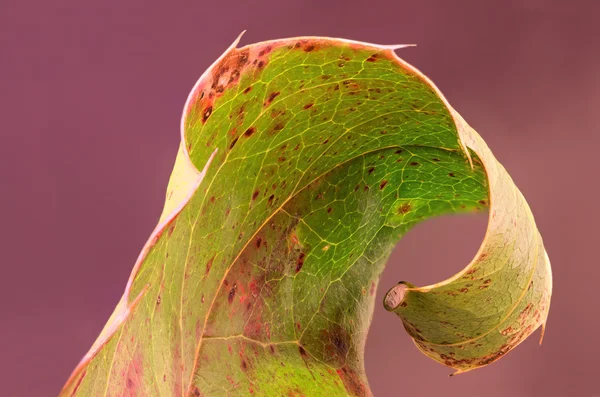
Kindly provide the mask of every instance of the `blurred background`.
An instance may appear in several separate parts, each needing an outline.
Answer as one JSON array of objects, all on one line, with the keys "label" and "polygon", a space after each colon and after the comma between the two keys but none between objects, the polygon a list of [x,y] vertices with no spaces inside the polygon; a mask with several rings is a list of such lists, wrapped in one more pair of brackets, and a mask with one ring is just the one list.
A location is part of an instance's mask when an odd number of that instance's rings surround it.
[{"label": "blurred background", "polygon": [[179,142],[179,119],[186,96],[201,73],[222,53],[242,30],[247,29],[241,45],[269,39],[301,35],[333,36],[383,44],[416,43],[418,47],[399,50],[399,54],[431,78],[465,119],[480,133],[523,192],[533,210],[554,269],[554,291],[547,331],[542,348],[535,335],[500,361],[482,369],[453,378],[446,377],[452,371],[419,354],[396,316],[385,311],[380,303],[384,293],[400,279],[423,285],[442,280],[463,268],[474,255],[485,233],[486,216],[445,217],[420,224],[398,245],[381,280],[366,352],[367,373],[374,396],[549,397],[600,397],[600,308],[596,284],[600,277],[598,258],[599,131],[600,79],[600,1],[577,0],[452,1],[268,0],[243,1],[57,0],[0,0],[0,206],[3,210],[0,232],[0,396],[56,396],[69,374],[94,341],[121,296],[136,257],[157,222]]}]

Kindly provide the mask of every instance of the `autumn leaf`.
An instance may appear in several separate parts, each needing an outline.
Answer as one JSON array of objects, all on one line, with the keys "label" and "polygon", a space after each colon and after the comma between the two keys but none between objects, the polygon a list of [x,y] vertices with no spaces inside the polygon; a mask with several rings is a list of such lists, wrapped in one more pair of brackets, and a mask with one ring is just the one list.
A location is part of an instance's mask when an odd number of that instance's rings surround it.
[{"label": "autumn leaf", "polygon": [[550,264],[527,202],[481,138],[447,102],[433,83],[393,52],[402,46],[383,46],[338,39],[307,37],[264,42],[237,49],[237,41],[206,71],[194,87],[186,103],[181,126],[182,139],[160,221],[137,260],[122,298],[101,334],[63,388],[63,396],[371,396],[365,373],[363,355],[378,279],[394,246],[411,227],[423,220],[443,214],[489,211],[486,237],[472,262],[452,278],[423,288],[402,282],[389,290],[383,305],[398,315],[420,351],[461,373],[490,363],[507,353],[547,320],[552,285]]}]

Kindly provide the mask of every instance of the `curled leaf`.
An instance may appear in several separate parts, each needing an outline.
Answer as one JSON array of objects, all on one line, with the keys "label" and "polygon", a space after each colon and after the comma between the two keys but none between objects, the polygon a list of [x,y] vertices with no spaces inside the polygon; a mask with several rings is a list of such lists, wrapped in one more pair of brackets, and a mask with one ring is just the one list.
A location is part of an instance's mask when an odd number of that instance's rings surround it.
[{"label": "curled leaf", "polygon": [[427,355],[461,372],[485,365],[504,355],[546,321],[551,293],[551,268],[530,210],[518,189],[476,132],[468,126],[427,78],[395,55],[396,46],[383,46],[328,38],[306,37],[263,42],[237,49],[237,41],[202,75],[186,102],[181,127],[182,139],[160,221],[136,262],[124,295],[107,325],[62,390],[62,396],[222,396],[245,395],[370,396],[362,358],[380,272],[397,241],[417,222],[443,214],[489,210],[490,218],[486,238],[472,263],[451,279],[423,288],[401,282],[386,295],[385,306],[398,314],[419,348]]}]

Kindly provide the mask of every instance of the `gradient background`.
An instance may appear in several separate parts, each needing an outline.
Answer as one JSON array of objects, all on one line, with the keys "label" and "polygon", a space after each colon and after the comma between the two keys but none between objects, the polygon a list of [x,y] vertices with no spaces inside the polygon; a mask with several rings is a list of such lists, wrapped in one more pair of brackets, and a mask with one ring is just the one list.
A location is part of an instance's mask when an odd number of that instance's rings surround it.
[{"label": "gradient background", "polygon": [[555,288],[544,346],[539,348],[536,335],[499,362],[475,372],[448,379],[449,370],[418,353],[395,315],[386,312],[379,302],[386,290],[402,278],[421,285],[439,281],[462,269],[474,255],[484,235],[486,216],[468,216],[440,218],[418,226],[396,249],[383,276],[366,353],[366,364],[372,391],[379,396],[600,397],[600,315],[598,292],[598,206],[600,71],[600,1],[347,1],[150,1],[0,0],[0,207],[3,211],[0,232],[1,273],[0,304],[0,396],[54,396],[93,342],[121,296],[138,253],[158,220],[179,140],[179,118],[186,96],[201,73],[223,52],[243,28],[248,30],[241,44],[296,35],[325,35],[386,44],[416,43],[419,47],[400,50],[400,55],[432,78],[459,112],[480,133],[515,180],[531,205],[553,265]]}]

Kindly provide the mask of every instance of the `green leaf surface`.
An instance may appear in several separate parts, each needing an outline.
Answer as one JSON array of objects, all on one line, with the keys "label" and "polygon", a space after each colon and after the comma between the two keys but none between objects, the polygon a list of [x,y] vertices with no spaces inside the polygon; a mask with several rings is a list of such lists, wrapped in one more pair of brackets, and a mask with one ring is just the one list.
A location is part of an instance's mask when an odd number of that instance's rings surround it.
[{"label": "green leaf surface", "polygon": [[401,282],[387,293],[384,306],[398,315],[419,349],[432,358],[461,372],[485,365],[504,355],[546,321],[552,286],[550,264],[528,205],[504,168],[499,164],[478,134],[470,128],[426,77],[396,56],[392,47],[325,38],[308,37],[269,41],[236,49],[237,41],[207,70],[190,93],[182,119],[182,140],[160,221],[138,258],[123,296],[104,330],[64,387],[61,396],[371,396],[365,373],[363,355],[378,279],[396,242],[416,223],[441,214],[489,211],[489,221],[485,239],[473,261],[454,277],[424,288]]}]

